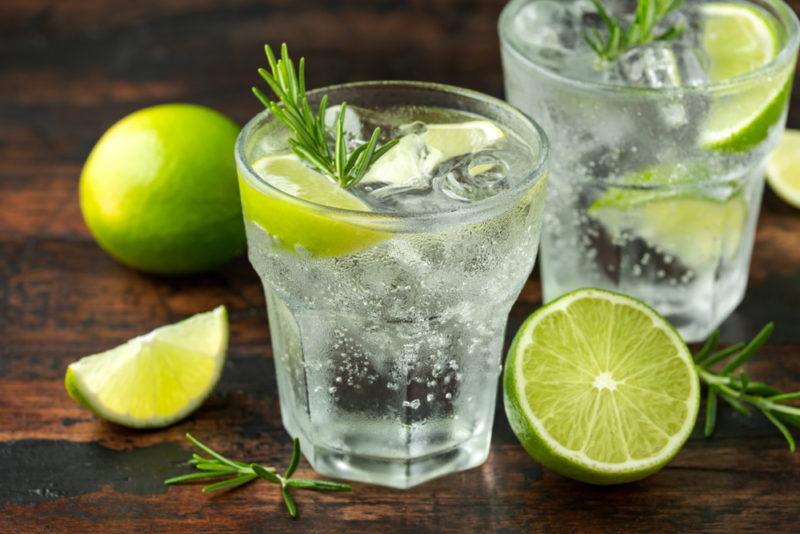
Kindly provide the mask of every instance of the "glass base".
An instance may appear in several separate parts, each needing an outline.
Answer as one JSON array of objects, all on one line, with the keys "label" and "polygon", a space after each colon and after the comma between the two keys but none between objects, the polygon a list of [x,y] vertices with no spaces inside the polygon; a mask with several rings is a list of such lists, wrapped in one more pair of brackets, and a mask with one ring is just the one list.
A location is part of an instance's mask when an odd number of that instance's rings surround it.
[{"label": "glass base", "polygon": [[284,425],[291,436],[299,438],[303,454],[317,473],[329,477],[379,485],[400,489],[406,489],[445,475],[470,469],[484,463],[488,456],[490,445],[491,431],[476,435],[456,447],[429,455],[413,458],[388,458],[360,455],[313,444],[311,440],[301,432],[297,432],[284,419]]}]

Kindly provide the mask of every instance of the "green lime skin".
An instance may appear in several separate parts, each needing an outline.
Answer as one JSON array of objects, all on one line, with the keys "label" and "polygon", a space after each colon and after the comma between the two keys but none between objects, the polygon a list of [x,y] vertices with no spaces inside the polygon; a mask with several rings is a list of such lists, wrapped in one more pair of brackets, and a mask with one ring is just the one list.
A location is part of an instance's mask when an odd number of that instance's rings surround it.
[{"label": "green lime skin", "polygon": [[[658,472],[674,458],[688,439],[689,435],[685,436],[684,440],[671,456],[660,462],[647,468],[626,472],[606,473],[592,470],[584,466],[576,465],[574,461],[559,454],[535,432],[524,416],[524,411],[516,387],[516,363],[517,347],[526,329],[527,324],[545,310],[545,305],[529,317],[519,329],[512,342],[505,365],[503,379],[503,394],[505,411],[512,430],[524,448],[533,459],[544,467],[564,476],[578,481],[596,485],[615,485],[641,480]],[[547,305],[553,304],[584,290],[580,289],[561,296]],[[692,428],[696,422],[697,409],[692,416]],[[595,289],[594,291],[617,294],[613,292]]]},{"label": "green lime skin", "polygon": [[134,269],[161,275],[179,275],[204,272],[221,266],[242,253],[246,244],[234,157],[234,147],[240,128],[224,115],[205,107],[187,104],[166,104],[143,109],[124,117],[107,131],[93,148],[84,166],[80,180],[80,206],[88,228],[101,247],[120,262]]}]

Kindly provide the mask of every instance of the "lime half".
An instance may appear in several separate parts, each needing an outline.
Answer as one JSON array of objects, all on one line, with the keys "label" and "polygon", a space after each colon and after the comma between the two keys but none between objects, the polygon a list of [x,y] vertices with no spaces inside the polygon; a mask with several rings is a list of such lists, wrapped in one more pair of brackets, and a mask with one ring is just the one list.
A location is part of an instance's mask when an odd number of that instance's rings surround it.
[{"label": "lime half", "polygon": [[226,354],[228,342],[228,322],[226,309],[221,306],[212,311],[196,315],[179,323],[162,327],[108,351],[85,357],[69,365],[65,379],[66,389],[72,398],[106,420],[133,428],[162,428],[180,420],[196,409],[211,392],[219,379]]},{"label": "lime half", "polygon": [[800,131],[794,130],[787,130],[776,149],[769,158],[767,166],[767,178],[772,189],[787,202],[795,207],[800,209]]},{"label": "lime half", "polygon": [[[722,82],[752,72],[774,60],[780,50],[780,40],[775,26],[765,13],[757,7],[742,4],[718,2],[704,4],[700,9],[704,18],[703,45],[710,62],[708,70],[710,81],[714,83]],[[754,81],[741,90],[737,87],[731,88],[729,93],[722,92],[714,97],[709,114],[700,136],[700,144],[707,149],[726,151],[747,151],[767,138],[770,128],[781,118],[791,91],[793,64],[770,77]]]},{"label": "lime half", "polygon": [[362,183],[380,182],[398,186],[413,185],[426,177],[440,163],[459,156],[480,151],[502,140],[505,136],[504,132],[492,122],[484,120],[478,120],[459,123],[445,124],[427,124],[423,133],[411,133],[401,137],[399,143],[374,164],[363,178]]},{"label": "lime half", "polygon": [[688,438],[695,424],[699,403],[699,382],[689,350],[674,328],[654,310],[641,302],[619,294],[595,289],[583,289],[568,294],[538,310],[522,325],[512,344],[504,373],[504,396],[506,412],[514,432],[531,456],[546,467],[571,478],[597,484],[613,484],[638,480],[659,470],[675,456]]},{"label": "lime half", "polygon": [[290,251],[307,253],[316,256],[340,256],[361,250],[388,237],[386,233],[376,231],[353,223],[338,215],[295,200],[299,199],[329,207],[368,213],[370,209],[365,203],[330,179],[306,166],[296,155],[290,153],[265,156],[257,161],[253,167],[258,176],[269,184],[288,195],[284,196],[267,191],[261,192],[240,176],[240,190],[243,208],[246,218],[253,221],[269,234],[276,244]]}]

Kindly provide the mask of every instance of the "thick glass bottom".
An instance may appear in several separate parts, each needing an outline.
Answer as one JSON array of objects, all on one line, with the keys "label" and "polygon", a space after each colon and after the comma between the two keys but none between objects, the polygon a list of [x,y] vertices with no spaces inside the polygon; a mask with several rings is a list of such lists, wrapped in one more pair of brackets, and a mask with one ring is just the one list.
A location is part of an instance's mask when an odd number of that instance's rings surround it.
[{"label": "thick glass bottom", "polygon": [[291,436],[299,438],[303,454],[317,473],[329,477],[373,484],[401,489],[406,489],[445,475],[470,469],[484,463],[489,453],[491,434],[489,429],[477,434],[453,447],[422,456],[414,457],[381,457],[360,454],[356,452],[329,448],[321,445],[317,445],[295,425],[284,416],[284,426]]}]

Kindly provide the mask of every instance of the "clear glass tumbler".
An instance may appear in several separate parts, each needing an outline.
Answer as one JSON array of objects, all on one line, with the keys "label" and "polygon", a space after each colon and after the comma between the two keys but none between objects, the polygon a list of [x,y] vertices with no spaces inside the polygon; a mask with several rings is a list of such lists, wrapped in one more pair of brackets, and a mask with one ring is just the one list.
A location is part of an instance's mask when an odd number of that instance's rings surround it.
[{"label": "clear glass tumbler", "polygon": [[[598,23],[591,1],[514,0],[505,7],[499,25],[507,100],[538,119],[552,141],[551,177],[542,241],[541,267],[545,302],[583,286],[617,290],[647,302],[668,318],[689,342],[702,340],[734,310],[744,296],[763,187],[764,162],[783,132],[798,46],[798,21],[791,9],[779,0],[758,0],[735,3],[757,11],[775,28],[776,58],[751,72],[720,82],[677,79],[677,65],[695,60],[695,49],[658,41],[622,57],[624,75],[604,79],[600,71],[590,80],[585,70],[567,68],[564,58],[584,42],[580,27]],[[701,21],[689,20],[685,32],[702,32]],[[688,0],[681,9],[702,9],[703,2]],[[742,125],[727,126],[741,114]]]},{"label": "clear glass tumbler", "polygon": [[[252,119],[241,133],[236,149],[248,241],[249,258],[264,284],[283,424],[291,435],[300,439],[303,452],[316,471],[326,475],[402,488],[482,464],[488,455],[507,316],[534,264],[540,232],[546,186],[547,140],[537,125],[518,110],[495,98],[453,87],[413,82],[364,82],[324,88],[310,93],[312,105],[325,93],[331,106],[344,102],[381,113],[396,106],[452,109],[488,120],[515,134],[530,152],[531,164],[508,190],[448,211],[419,213],[344,210],[308,202],[268,185],[253,168],[256,160],[285,147],[285,143],[274,144],[275,130],[283,128],[266,110]],[[289,234],[305,229],[327,253],[316,254],[270,235],[258,222],[262,216]]]}]

